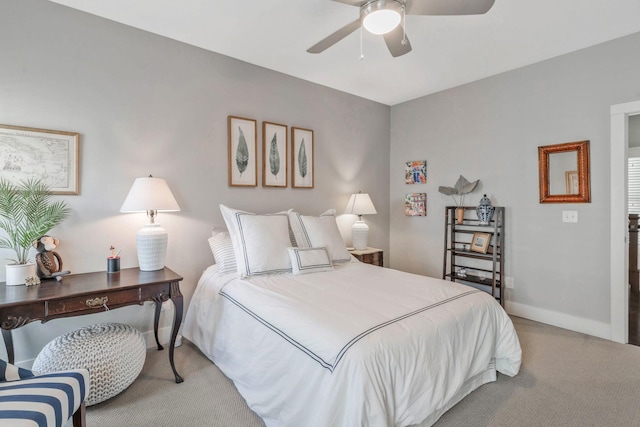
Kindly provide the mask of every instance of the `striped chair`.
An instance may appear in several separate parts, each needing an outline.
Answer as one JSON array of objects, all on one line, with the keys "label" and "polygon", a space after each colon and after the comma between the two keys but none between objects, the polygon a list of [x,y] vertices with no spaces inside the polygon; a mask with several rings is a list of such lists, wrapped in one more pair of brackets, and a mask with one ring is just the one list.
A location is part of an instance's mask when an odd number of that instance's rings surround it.
[{"label": "striped chair", "polygon": [[14,366],[0,359],[0,426],[7,427],[64,427],[71,418],[73,418],[73,427],[85,427],[85,399],[89,393],[89,370],[83,369],[37,375],[28,370]]}]

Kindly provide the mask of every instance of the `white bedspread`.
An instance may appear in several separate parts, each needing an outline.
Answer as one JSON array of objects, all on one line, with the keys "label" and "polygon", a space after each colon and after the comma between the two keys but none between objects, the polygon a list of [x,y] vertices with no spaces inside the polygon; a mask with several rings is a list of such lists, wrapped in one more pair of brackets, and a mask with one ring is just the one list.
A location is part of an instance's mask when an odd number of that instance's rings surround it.
[{"label": "white bedspread", "polygon": [[232,380],[251,408],[270,426],[404,426],[419,423],[433,415],[441,413],[472,378],[480,378],[479,384],[496,379],[493,370],[486,370],[494,360],[497,371],[514,376],[520,368],[521,350],[513,325],[501,306],[488,294],[459,284],[360,263],[336,266],[335,271],[296,276],[289,274],[271,275],[239,279],[233,275],[219,276],[214,266],[203,274],[188,311],[183,332],[184,336],[193,342]]}]

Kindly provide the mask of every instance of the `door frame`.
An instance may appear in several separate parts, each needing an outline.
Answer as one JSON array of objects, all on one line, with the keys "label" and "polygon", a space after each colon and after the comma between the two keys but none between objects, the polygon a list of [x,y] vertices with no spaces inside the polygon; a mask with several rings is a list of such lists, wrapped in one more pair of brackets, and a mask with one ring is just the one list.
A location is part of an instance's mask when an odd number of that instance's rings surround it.
[{"label": "door frame", "polygon": [[622,343],[628,343],[629,318],[628,305],[629,294],[628,277],[628,217],[627,192],[628,119],[630,115],[640,114],[640,100],[611,106],[611,156],[610,160],[611,180],[611,198],[610,275],[611,297],[610,306],[611,340]]}]

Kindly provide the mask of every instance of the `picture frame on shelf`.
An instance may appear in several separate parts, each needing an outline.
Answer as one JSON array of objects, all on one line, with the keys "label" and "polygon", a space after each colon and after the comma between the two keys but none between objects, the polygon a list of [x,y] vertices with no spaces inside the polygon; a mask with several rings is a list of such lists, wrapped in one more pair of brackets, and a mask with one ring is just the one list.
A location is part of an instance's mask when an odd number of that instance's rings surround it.
[{"label": "picture frame on shelf", "polygon": [[285,188],[288,184],[288,170],[287,166],[288,162],[287,150],[288,146],[288,126],[276,123],[263,121],[262,131],[263,143],[263,179],[262,183],[263,187],[280,187]]},{"label": "picture frame on shelf", "polygon": [[491,233],[475,232],[473,235],[470,247],[470,251],[479,253],[486,254],[490,244],[491,238]]},{"label": "picture frame on shelf", "polygon": [[0,177],[14,184],[31,179],[38,179],[44,181],[50,189],[52,194],[61,195],[79,195],[79,133],[8,125],[0,125]]},{"label": "picture frame on shelf", "polygon": [[228,176],[229,186],[250,187],[257,187],[257,139],[256,130],[257,124],[256,120],[234,116],[228,116],[228,154],[229,158],[228,171]]},{"label": "picture frame on shelf", "polygon": [[292,163],[291,164],[292,188],[314,188],[314,132],[313,130],[296,127],[292,127],[291,130]]}]

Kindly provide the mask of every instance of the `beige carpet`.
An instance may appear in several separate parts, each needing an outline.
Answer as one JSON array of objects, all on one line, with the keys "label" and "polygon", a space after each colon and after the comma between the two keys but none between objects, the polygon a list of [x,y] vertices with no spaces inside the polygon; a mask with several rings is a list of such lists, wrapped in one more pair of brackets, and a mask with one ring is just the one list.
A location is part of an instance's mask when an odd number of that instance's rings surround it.
[{"label": "beige carpet", "polygon": [[[513,318],[523,349],[523,364],[520,374],[512,379],[500,374],[497,382],[482,386],[445,414],[434,426],[441,427],[468,426],[640,426],[640,347],[619,344],[522,319]],[[264,426],[263,422],[246,405],[229,380],[191,344],[187,343],[176,349],[176,365],[186,382],[176,385],[169,365],[167,351],[148,351],[144,369],[139,378],[124,392],[110,400],[87,409],[87,423],[88,427],[139,426]]]}]

